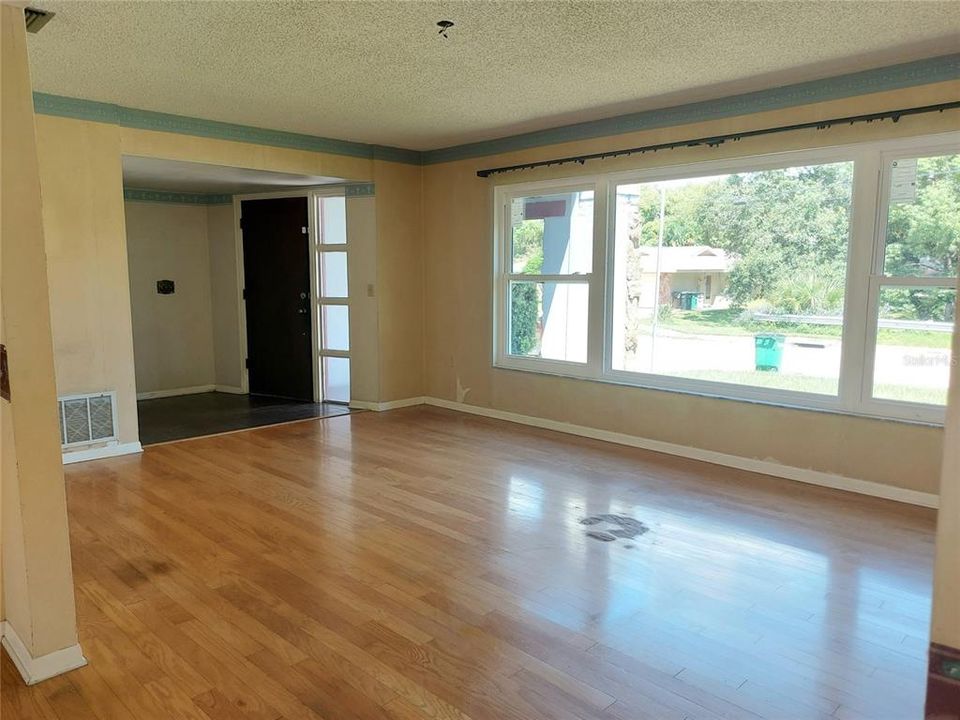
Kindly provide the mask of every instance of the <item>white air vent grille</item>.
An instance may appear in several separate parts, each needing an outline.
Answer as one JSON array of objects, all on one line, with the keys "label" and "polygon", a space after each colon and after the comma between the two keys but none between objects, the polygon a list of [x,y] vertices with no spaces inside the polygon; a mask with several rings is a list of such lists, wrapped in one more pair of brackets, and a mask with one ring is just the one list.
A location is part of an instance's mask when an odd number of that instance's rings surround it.
[{"label": "white air vent grille", "polygon": [[94,443],[116,440],[115,392],[81,395],[76,395],[59,398],[60,425],[61,431],[61,443],[64,448]]}]

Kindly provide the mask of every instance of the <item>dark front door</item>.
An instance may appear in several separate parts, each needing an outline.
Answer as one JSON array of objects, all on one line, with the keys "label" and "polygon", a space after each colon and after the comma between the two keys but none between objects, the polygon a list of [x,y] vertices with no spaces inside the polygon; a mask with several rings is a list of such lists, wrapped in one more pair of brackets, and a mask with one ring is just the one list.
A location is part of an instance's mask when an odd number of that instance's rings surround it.
[{"label": "dark front door", "polygon": [[249,393],[313,401],[312,348],[308,219],[307,197],[242,201],[241,208],[249,380]]}]

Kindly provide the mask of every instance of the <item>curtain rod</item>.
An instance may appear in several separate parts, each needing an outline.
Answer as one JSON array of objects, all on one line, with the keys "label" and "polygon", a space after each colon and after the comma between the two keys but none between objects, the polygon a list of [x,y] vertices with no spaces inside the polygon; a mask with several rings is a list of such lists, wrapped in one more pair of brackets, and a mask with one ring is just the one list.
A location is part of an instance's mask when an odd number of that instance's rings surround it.
[{"label": "curtain rod", "polygon": [[659,151],[700,146],[717,147],[727,141],[738,141],[745,138],[809,129],[816,129],[820,130],[843,124],[867,123],[889,119],[896,123],[901,117],[936,112],[960,108],[960,100],[944,103],[852,116],[752,130],[630,148],[561,158],[479,170],[476,175],[484,179],[492,175],[571,163],[577,163],[581,165],[590,160],[598,160]]}]

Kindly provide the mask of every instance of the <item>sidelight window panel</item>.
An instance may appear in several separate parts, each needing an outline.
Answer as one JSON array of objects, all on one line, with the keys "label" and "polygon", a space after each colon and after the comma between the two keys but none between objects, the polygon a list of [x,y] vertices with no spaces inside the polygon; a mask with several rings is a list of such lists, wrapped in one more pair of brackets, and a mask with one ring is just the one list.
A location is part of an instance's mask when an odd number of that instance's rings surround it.
[{"label": "sidelight window panel", "polygon": [[344,298],[348,296],[347,252],[336,252],[324,251],[319,254],[321,296],[327,298]]},{"label": "sidelight window panel", "polygon": [[315,225],[317,229],[315,236],[317,302],[315,308],[315,318],[319,340],[316,372],[322,401],[345,404],[351,402],[350,360],[351,346],[351,333],[350,328],[351,312],[350,283],[348,279],[350,246],[347,240],[347,199],[342,195],[316,194],[314,201]]},{"label": "sidelight window panel", "polygon": [[349,308],[345,305],[321,305],[322,350],[349,351]]},{"label": "sidelight window panel", "polygon": [[324,400],[332,402],[347,403],[350,399],[350,359],[342,357],[322,357],[323,394]]}]

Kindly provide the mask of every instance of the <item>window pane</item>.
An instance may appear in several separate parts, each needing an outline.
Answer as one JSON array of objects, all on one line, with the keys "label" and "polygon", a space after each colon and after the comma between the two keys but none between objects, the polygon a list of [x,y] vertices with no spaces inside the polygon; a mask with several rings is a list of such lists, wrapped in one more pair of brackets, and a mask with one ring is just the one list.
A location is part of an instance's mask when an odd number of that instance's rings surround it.
[{"label": "window pane", "polygon": [[946,404],[951,364],[951,346],[956,294],[954,289],[934,288],[884,287],[880,292],[877,340],[872,394],[877,398],[940,405]]},{"label": "window pane", "polygon": [[958,254],[960,250],[960,155],[894,160],[889,168],[891,181],[886,235],[885,274],[895,276],[935,276],[956,277]]},{"label": "window pane", "polygon": [[349,308],[344,305],[322,305],[321,310],[321,327],[322,341],[321,348],[325,350],[332,350],[349,351]]},{"label": "window pane", "polygon": [[346,244],[346,234],[345,197],[327,197],[319,198],[321,222],[321,230],[320,243],[325,244]]},{"label": "window pane", "polygon": [[617,186],[614,248],[612,368],[616,369],[832,395],[838,391],[853,163],[852,162]]},{"label": "window pane", "polygon": [[328,357],[322,357],[323,400],[334,402],[350,402],[350,362],[348,358]]},{"label": "window pane", "polygon": [[559,274],[590,273],[592,264],[593,217],[594,192],[587,191],[551,195],[514,198],[511,205],[512,231],[512,273]]},{"label": "window pane", "polygon": [[348,297],[347,262],[347,252],[319,252],[321,278],[320,279],[321,297]]},{"label": "window pane", "polygon": [[587,338],[589,285],[584,283],[530,282],[512,282],[510,289],[510,354],[529,357],[585,363],[587,359]]}]

